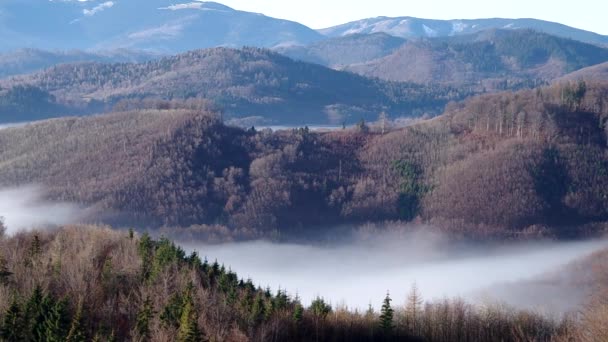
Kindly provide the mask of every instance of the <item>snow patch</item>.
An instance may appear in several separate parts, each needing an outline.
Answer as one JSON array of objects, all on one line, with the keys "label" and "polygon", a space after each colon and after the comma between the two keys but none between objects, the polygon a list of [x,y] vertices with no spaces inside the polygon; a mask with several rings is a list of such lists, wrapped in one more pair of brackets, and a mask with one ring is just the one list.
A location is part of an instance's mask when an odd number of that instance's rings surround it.
[{"label": "snow patch", "polygon": [[462,33],[468,28],[468,25],[462,22],[455,22],[453,23],[452,24],[452,29],[450,35],[454,35]]},{"label": "snow patch", "polygon": [[212,11],[227,12],[233,9],[226,6],[216,3],[212,2],[207,2],[198,0],[193,2],[187,3],[175,4],[165,7],[161,7],[157,9],[162,10],[169,10],[174,11],[191,9],[205,11]]},{"label": "snow patch", "polygon": [[422,24],[424,25],[422,25],[426,35],[430,37],[436,37],[438,36],[438,32],[435,30],[431,28],[426,25]]},{"label": "snow patch", "polygon": [[166,24],[161,26],[133,33],[127,36],[131,39],[148,39],[158,37],[175,37],[180,35],[183,29],[183,25],[179,24]]}]

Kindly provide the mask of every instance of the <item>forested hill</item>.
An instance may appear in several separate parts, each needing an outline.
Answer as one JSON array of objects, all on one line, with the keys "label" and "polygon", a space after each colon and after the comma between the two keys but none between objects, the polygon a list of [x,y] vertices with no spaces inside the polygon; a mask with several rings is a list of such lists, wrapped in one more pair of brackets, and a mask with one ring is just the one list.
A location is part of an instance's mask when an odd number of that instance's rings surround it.
[{"label": "forested hill", "polygon": [[304,129],[277,132],[245,130],[225,126],[217,115],[193,110],[154,110],[118,113],[87,118],[58,119],[0,131],[0,145],[7,147],[0,152],[0,186],[34,183],[46,185],[50,198],[92,206],[101,211],[117,212],[143,222],[171,225],[218,224],[234,229],[249,228],[262,233],[278,230],[287,235],[333,224],[391,220],[419,219],[471,234],[517,234],[531,232],[561,236],[577,235],[584,231],[601,230],[608,217],[608,159],[606,153],[607,85],[569,83],[535,90],[481,96],[450,106],[444,116],[406,128],[391,130],[388,122],[376,128],[362,124],[357,128],[328,133],[314,133]]},{"label": "forested hill", "polygon": [[[406,303],[392,303],[388,294],[380,311],[354,312],[341,305],[333,305],[320,296],[308,304],[284,289],[264,289],[255,285],[254,280],[241,278],[227,266],[203,259],[196,253],[189,254],[167,239],[153,240],[148,236],[89,226],[68,227],[55,231],[24,233],[11,237],[0,236],[0,341],[169,341],[188,342],[211,341],[423,341],[446,342],[473,340],[482,342],[528,340],[552,341],[582,340],[586,336],[599,336],[604,330],[603,319],[606,308],[604,301],[596,300],[584,309],[584,314],[557,320],[534,313],[509,309],[499,306],[480,307],[466,303],[462,299],[422,300],[424,292],[413,287]],[[594,269],[594,273],[581,278],[595,290],[594,298],[603,298],[607,287],[605,252],[586,260],[583,269]]]},{"label": "forested hill", "polygon": [[469,35],[439,38],[408,42],[395,52],[383,58],[359,65],[352,65],[346,69],[361,74],[396,81],[407,81],[423,83],[430,82],[453,85],[474,86],[480,91],[514,89],[542,84],[573,71],[608,61],[608,49],[593,45],[530,30],[488,30]]},{"label": "forested hill", "polygon": [[[148,98],[169,100],[204,99],[211,101],[225,113],[228,118],[259,117],[271,122],[290,123],[330,123],[355,122],[363,118],[368,119],[377,117],[378,113],[384,110],[395,116],[421,115],[426,112],[439,113],[448,101],[463,98],[468,92],[447,87],[389,82],[369,79],[349,73],[332,70],[318,65],[297,62],[267,50],[248,48],[238,50],[223,48],[196,51],[139,64],[101,64],[93,63],[60,65],[36,74],[16,77],[0,82],[0,87],[10,90],[17,86],[34,87],[55,97],[56,104],[83,112],[94,110],[107,110],[122,100],[124,106],[130,107],[127,100],[136,101]],[[27,121],[6,107],[0,106],[3,121]],[[13,107],[28,107],[28,102],[37,100],[23,95]]]},{"label": "forested hill", "polygon": [[373,34],[355,34],[342,37],[331,38],[303,46],[281,46],[273,50],[297,60],[319,64],[338,69],[350,65],[363,63],[387,56],[396,50],[406,42],[407,40],[383,33],[375,33]]}]

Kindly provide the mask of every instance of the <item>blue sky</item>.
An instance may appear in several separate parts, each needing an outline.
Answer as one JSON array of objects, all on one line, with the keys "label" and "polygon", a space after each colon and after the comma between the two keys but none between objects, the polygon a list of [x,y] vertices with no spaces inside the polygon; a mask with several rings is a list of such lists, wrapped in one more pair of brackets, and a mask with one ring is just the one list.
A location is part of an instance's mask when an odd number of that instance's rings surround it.
[{"label": "blue sky", "polygon": [[410,16],[435,19],[466,19],[495,17],[518,18],[535,18],[553,21],[603,34],[608,35],[608,0],[578,0],[574,1],[554,0],[417,0],[308,0],[304,1],[288,0],[215,0],[236,9],[263,13],[270,16],[298,21],[314,28],[323,28],[368,17],[385,16]]}]

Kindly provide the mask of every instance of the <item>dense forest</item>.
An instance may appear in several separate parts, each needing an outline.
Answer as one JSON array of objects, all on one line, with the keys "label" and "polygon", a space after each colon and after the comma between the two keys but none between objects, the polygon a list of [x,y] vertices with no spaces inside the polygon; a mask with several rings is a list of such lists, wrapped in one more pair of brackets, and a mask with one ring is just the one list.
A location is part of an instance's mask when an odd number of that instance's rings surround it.
[{"label": "dense forest", "polygon": [[[371,308],[363,312],[333,305],[320,297],[309,303],[302,303],[297,296],[281,289],[260,288],[250,279],[243,279],[219,262],[202,259],[195,253],[189,254],[166,239],[154,240],[147,235],[138,236],[131,231],[120,232],[101,227],[79,226],[44,232],[20,233],[11,237],[0,236],[0,340],[5,341],[327,341],[571,341],[599,341],[608,337],[605,324],[607,309],[605,301],[592,301],[581,314],[565,316],[559,320],[547,318],[533,312],[519,311],[500,306],[475,306],[458,299],[430,302],[424,300],[422,291],[412,286],[406,303],[392,303],[388,293],[379,312]],[[595,268],[592,281],[596,289],[595,296],[603,296],[608,285],[606,264],[600,261],[607,256],[600,253],[587,260],[587,266]]]},{"label": "dense forest", "polygon": [[479,92],[502,90],[513,90],[536,87],[573,71],[608,61],[608,48],[597,46],[529,30],[489,30],[470,35],[407,42],[399,49],[386,57],[365,63],[352,65],[345,69],[364,75],[389,80],[440,84],[472,88]]},{"label": "dense forest", "polygon": [[384,33],[374,33],[372,34],[354,34],[341,37],[332,38],[310,44],[306,46],[281,46],[274,49],[276,51],[293,59],[313,63],[319,64],[338,69],[355,64],[363,63],[387,56],[403,45],[407,40]]},{"label": "dense forest", "polygon": [[456,233],[474,236],[507,235],[577,236],[605,230],[608,213],[608,161],[606,153],[608,107],[604,103],[608,90],[607,85],[576,82],[531,90],[482,96],[450,105],[443,116],[404,128],[393,128],[385,115],[375,124],[360,122],[358,127],[323,133],[310,132],[307,128],[279,131],[234,128],[223,124],[221,116],[207,110],[180,108],[178,103],[160,103],[165,108],[123,112],[86,118],[58,119],[0,131],[0,184],[4,186],[45,184],[48,198],[80,204],[105,214],[112,213],[113,219],[169,227],[192,227],[192,231],[244,231],[250,234],[297,234],[309,232],[327,225],[392,220],[429,222]]},{"label": "dense forest", "polygon": [[[439,114],[448,101],[462,99],[470,94],[466,88],[460,89],[435,85],[390,82],[365,78],[354,74],[334,70],[318,65],[295,61],[267,50],[252,48],[234,49],[216,48],[195,51],[138,64],[124,63],[109,64],[91,63],[66,64],[53,67],[43,72],[0,80],[0,87],[7,89],[23,86],[38,88],[55,96],[57,102],[82,114],[94,111],[109,111],[115,104],[147,99],[169,101],[194,99],[211,101],[222,110],[226,118],[260,117],[267,122],[295,123],[353,123],[362,118],[369,119],[375,117],[379,111],[386,110],[397,116],[421,116],[426,113]],[[24,121],[19,114],[0,108],[0,122]],[[34,97],[22,99],[12,106],[34,107],[38,100]]]}]

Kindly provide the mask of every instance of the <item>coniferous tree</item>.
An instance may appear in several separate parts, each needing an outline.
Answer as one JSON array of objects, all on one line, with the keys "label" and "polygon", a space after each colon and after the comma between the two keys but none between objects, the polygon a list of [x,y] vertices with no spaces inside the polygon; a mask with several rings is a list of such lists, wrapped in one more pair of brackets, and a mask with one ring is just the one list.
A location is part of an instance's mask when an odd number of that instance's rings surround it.
[{"label": "coniferous tree", "polygon": [[83,309],[82,298],[78,304],[76,312],[72,320],[70,328],[67,335],[66,342],[85,342],[86,338],[83,327]]},{"label": "coniferous tree", "polygon": [[266,315],[265,316],[266,307],[264,299],[262,294],[258,293],[253,303],[251,310],[250,317],[250,321],[253,326],[255,326],[261,323],[264,319]]},{"label": "coniferous tree", "polygon": [[423,301],[422,297],[416,283],[413,283],[409,294],[408,295],[406,309],[406,314],[408,326],[411,332],[415,334],[417,331],[417,323]]},{"label": "coniferous tree", "polygon": [[194,306],[193,300],[192,298],[191,289],[188,289],[184,304],[180,321],[180,325],[177,338],[177,342],[198,342],[203,341],[203,335],[200,330],[198,326],[198,315]]},{"label": "coniferous tree", "polygon": [[388,291],[383,303],[381,310],[380,319],[379,324],[380,322],[380,327],[385,336],[390,336],[392,333],[394,327],[393,322],[394,311],[391,306],[391,300],[390,295]]},{"label": "coniferous tree", "polygon": [[8,342],[16,342],[25,340],[23,320],[22,311],[16,297],[15,297],[6,312],[1,326],[0,327],[0,340]]},{"label": "coniferous tree", "polygon": [[[61,300],[54,303],[48,310],[44,323],[45,330],[44,335],[45,341],[50,342],[65,342],[67,335],[70,321],[68,316],[67,303],[65,300]],[[49,299],[49,304],[53,302]]]},{"label": "coniferous tree", "polygon": [[46,342],[49,337],[55,337],[53,327],[49,326],[51,321],[55,320],[54,308],[56,304],[53,298],[49,295],[45,295],[42,300],[38,308],[38,312],[35,316],[35,318],[32,322],[31,331],[33,335],[33,340],[37,342]]},{"label": "coniferous tree", "polygon": [[4,222],[4,217],[0,216],[0,239],[3,238],[6,232],[6,226]]},{"label": "coniferous tree", "polygon": [[150,277],[152,272],[152,259],[153,255],[154,243],[148,234],[144,233],[139,241],[138,248],[138,253],[142,261],[142,266],[141,275],[143,279],[147,281]]},{"label": "coniferous tree", "polygon": [[32,294],[28,300],[25,306],[24,323],[24,333],[26,336],[26,340],[34,340],[34,334],[35,330],[38,326],[42,324],[44,319],[42,311],[42,305],[44,298],[42,290],[40,286],[36,286]]},{"label": "coniferous tree", "polygon": [[4,257],[0,254],[0,285],[8,285],[9,281],[9,277],[13,274],[9,271],[7,263]]},{"label": "coniferous tree", "polygon": [[298,325],[302,322],[304,310],[303,306],[298,302],[295,305],[293,316],[293,319],[296,325]]},{"label": "coniferous tree", "polygon": [[136,323],[136,331],[140,338],[144,340],[149,339],[150,335],[149,325],[153,317],[153,311],[151,299],[147,297],[143,304],[143,306],[137,316]]},{"label": "coniferous tree", "polygon": [[183,308],[184,306],[184,302],[182,294],[174,294],[169,300],[163,311],[160,316],[161,322],[169,327],[178,328],[179,326]]}]

